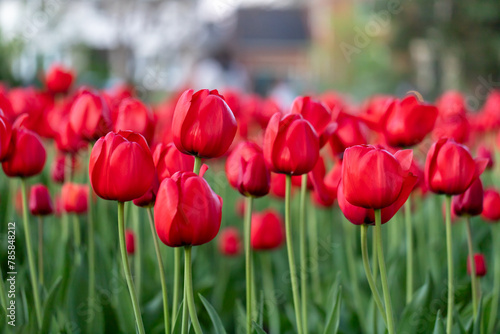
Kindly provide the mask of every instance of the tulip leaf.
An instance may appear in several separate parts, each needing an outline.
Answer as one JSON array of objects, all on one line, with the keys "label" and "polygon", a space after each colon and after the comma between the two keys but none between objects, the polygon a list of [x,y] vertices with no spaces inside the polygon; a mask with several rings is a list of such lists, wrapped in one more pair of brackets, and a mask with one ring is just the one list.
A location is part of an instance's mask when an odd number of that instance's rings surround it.
[{"label": "tulip leaf", "polygon": [[445,328],[441,318],[441,312],[439,309],[436,318],[433,334],[445,334]]},{"label": "tulip leaf", "polygon": [[482,303],[483,299],[481,298],[479,301],[479,303],[477,313],[477,317],[475,321],[473,322],[472,331],[471,333],[474,334],[481,334],[481,321],[483,312],[482,309]]},{"label": "tulip leaf", "polygon": [[198,294],[204,306],[208,313],[214,327],[215,331],[216,334],[226,334],[226,332],[224,328],[221,320],[215,309],[213,307],[201,294]]},{"label": "tulip leaf", "polygon": [[323,332],[324,334],[337,333],[340,321],[341,300],[342,292],[342,286],[336,284],[335,293],[331,296],[333,301],[335,300],[333,304],[328,313],[327,321]]},{"label": "tulip leaf", "polygon": [[415,328],[415,324],[418,324],[420,332],[430,332],[434,325],[433,317],[427,316],[431,313],[430,306],[433,296],[433,283],[429,274],[427,277],[424,285],[415,292],[411,301],[404,309],[399,323],[397,332],[400,333],[409,332],[413,332]]},{"label": "tulip leaf", "polygon": [[181,318],[182,312],[183,302],[185,301],[181,301],[178,308],[177,314],[175,319],[172,319],[173,323],[173,329],[172,333],[181,333],[182,330],[181,325],[182,327],[182,322]]},{"label": "tulip leaf", "polygon": [[254,321],[252,321],[253,326],[254,330],[255,333],[260,334],[266,334],[266,333],[262,327],[257,323]]},{"label": "tulip leaf", "polygon": [[263,323],[264,307],[264,295],[263,290],[261,290],[260,295],[259,303],[258,308],[258,319],[257,323],[262,327]]},{"label": "tulip leaf", "polygon": [[43,319],[42,324],[41,333],[49,333],[49,331],[51,320],[55,313],[54,310],[54,304],[58,291],[59,293],[59,288],[62,282],[62,278],[63,277],[59,276],[48,292],[47,298],[45,302],[42,319]]}]

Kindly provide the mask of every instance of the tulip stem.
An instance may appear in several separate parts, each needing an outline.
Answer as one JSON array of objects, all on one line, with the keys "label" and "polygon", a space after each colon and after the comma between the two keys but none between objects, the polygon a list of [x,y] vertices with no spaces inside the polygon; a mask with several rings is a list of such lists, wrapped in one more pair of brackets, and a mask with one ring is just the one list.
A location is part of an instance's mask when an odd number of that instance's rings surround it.
[{"label": "tulip stem", "polygon": [[373,280],[375,284],[377,283],[378,275],[378,257],[376,237],[374,230],[372,233],[372,263],[373,269],[372,267]]},{"label": "tulip stem", "polygon": [[476,322],[477,319],[478,299],[477,288],[477,284],[476,267],[474,257],[473,249],[472,234],[470,222],[470,217],[466,215],[466,226],[467,238],[469,257],[471,273],[470,272],[471,278],[471,285],[473,305],[473,317]]},{"label": "tulip stem", "polygon": [[44,281],[43,254],[43,217],[40,215],[38,215],[38,268],[40,277],[40,285],[42,286],[44,285]]},{"label": "tulip stem", "polygon": [[34,260],[33,252],[32,248],[30,228],[28,215],[27,192],[26,178],[21,178],[21,182],[23,211],[23,218],[25,234],[29,266],[35,307],[35,311],[37,320],[38,328],[41,328],[42,322],[41,311],[41,307],[39,293],[39,289],[36,268]]},{"label": "tulip stem", "polygon": [[312,276],[312,284],[314,295],[315,302],[321,305],[322,301],[321,286],[320,274],[319,265],[319,258],[318,235],[318,224],[316,214],[316,210],[312,209],[308,211],[309,224],[307,224],[308,228],[309,244],[309,255],[312,262],[311,274]]},{"label": "tulip stem", "polygon": [[307,298],[308,294],[307,283],[307,263],[306,240],[306,224],[305,220],[306,208],[307,186],[307,177],[308,179],[307,173],[302,175],[301,180],[300,202],[299,213],[299,234],[300,262],[301,294],[301,303],[302,301],[301,309],[303,325],[303,333],[308,334],[307,308]]},{"label": "tulip stem", "polygon": [[370,268],[368,252],[367,239],[367,235],[368,225],[364,224],[361,227],[361,245],[363,264],[365,272],[368,282],[370,288],[376,305],[383,318],[384,322],[387,326],[387,321],[386,312],[383,305],[381,298],[372,275],[372,272]]},{"label": "tulip stem", "polygon": [[202,164],[201,157],[195,156],[195,159],[193,171],[195,174],[199,174],[200,172],[201,166]]},{"label": "tulip stem", "polygon": [[[88,287],[89,291],[89,312],[97,312],[94,308],[95,298],[95,247],[94,230],[93,209],[92,211],[93,203],[93,189],[91,184],[90,173],[88,176],[88,209],[87,213],[88,235],[88,255],[89,277],[89,283]],[[90,162],[90,156],[92,149],[92,143],[89,143],[88,148],[89,160]],[[89,326],[89,334],[94,332],[92,323],[90,321]]]},{"label": "tulip stem", "polygon": [[279,312],[275,295],[274,283],[273,280],[272,263],[270,258],[270,254],[262,254],[261,259],[262,270],[263,278],[263,282],[264,290],[267,302],[266,305],[268,317],[269,325],[269,334],[278,334],[280,331]]},{"label": "tulip stem", "polygon": [[302,319],[300,311],[300,302],[299,289],[297,279],[297,273],[295,263],[294,251],[293,244],[293,240],[291,232],[291,214],[290,210],[291,198],[291,175],[286,175],[286,186],[285,209],[286,241],[291,280],[294,305],[296,321],[297,329],[298,334],[303,334]]},{"label": "tulip stem", "polygon": [[177,247],[174,250],[174,283],[172,315],[172,326],[171,330],[173,332],[177,316],[177,312],[179,307],[180,292],[181,272],[181,258],[182,252],[181,248]]},{"label": "tulip stem", "polygon": [[131,273],[126,250],[125,233],[124,210],[124,202],[118,202],[118,222],[119,242],[123,268],[128,288],[131,300],[136,321],[137,329],[140,334],[145,334],[145,332],[142,319],[139,305]]},{"label": "tulip stem", "polygon": [[406,230],[407,257],[406,279],[406,304],[409,304],[412,298],[413,292],[413,239],[413,232],[411,212],[411,201],[409,196],[404,205],[405,220]]},{"label": "tulip stem", "polygon": [[447,314],[447,318],[446,333],[451,334],[452,330],[453,318],[454,290],[453,281],[453,265],[452,242],[451,217],[451,204],[452,196],[447,194],[445,198],[446,212],[445,222],[446,226],[446,239],[447,251],[448,273],[448,297]]},{"label": "tulip stem", "polygon": [[192,246],[185,246],[184,250],[185,258],[184,284],[184,304],[188,306],[189,313],[194,330],[196,334],[201,334],[202,330],[197,316],[194,299],[193,293],[192,278],[192,265],[191,256]]},{"label": "tulip stem", "polygon": [[163,262],[158,241],[158,237],[154,226],[154,222],[153,215],[151,207],[147,209],[150,226],[153,238],[156,255],[158,262],[162,290],[163,302],[163,308],[164,318],[165,332],[166,334],[170,333],[170,323],[168,305],[168,301],[167,286],[166,282],[164,269]]},{"label": "tulip stem", "polygon": [[488,326],[488,333],[494,333],[495,327],[497,320],[497,316],[500,293],[500,256],[497,255],[500,254],[500,224],[495,224],[497,225],[492,225],[492,237],[493,247],[494,269],[494,274],[493,291],[491,311],[490,320]]},{"label": "tulip stem", "polygon": [[142,288],[142,232],[139,215],[139,207],[133,205],[131,209],[132,209],[133,221],[134,230],[136,234],[135,241],[136,241],[134,259],[133,266],[134,264],[134,272],[137,295],[137,299],[140,305],[141,302]]},{"label": "tulip stem", "polygon": [[377,251],[381,281],[385,304],[386,309],[387,325],[388,333],[391,334],[395,333],[394,328],[394,321],[391,302],[390,294],[387,277],[384,255],[383,250],[383,246],[381,228],[381,210],[376,208],[375,213],[375,237],[377,245]]},{"label": "tulip stem", "polygon": [[73,228],[74,238],[75,248],[76,252],[79,252],[79,250],[81,243],[81,235],[80,231],[79,220],[77,214],[73,214]]},{"label": "tulip stem", "polygon": [[246,279],[246,321],[247,333],[250,334],[252,333],[252,291],[253,283],[252,276],[253,278],[252,271],[253,267],[252,260],[251,246],[250,242],[251,228],[251,219],[252,213],[253,197],[249,196],[250,197],[246,197],[244,223],[244,237],[245,257]]}]

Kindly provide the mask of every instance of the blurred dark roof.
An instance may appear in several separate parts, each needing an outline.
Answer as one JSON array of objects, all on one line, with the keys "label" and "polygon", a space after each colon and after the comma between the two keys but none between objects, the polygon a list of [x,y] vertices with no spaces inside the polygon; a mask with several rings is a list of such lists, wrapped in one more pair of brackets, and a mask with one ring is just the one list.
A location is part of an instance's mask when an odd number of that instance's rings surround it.
[{"label": "blurred dark roof", "polygon": [[307,21],[307,12],[302,9],[273,9],[251,8],[237,10],[237,21],[235,37],[236,43],[240,46],[260,46],[271,47],[296,46],[306,44],[310,38],[310,34]]}]

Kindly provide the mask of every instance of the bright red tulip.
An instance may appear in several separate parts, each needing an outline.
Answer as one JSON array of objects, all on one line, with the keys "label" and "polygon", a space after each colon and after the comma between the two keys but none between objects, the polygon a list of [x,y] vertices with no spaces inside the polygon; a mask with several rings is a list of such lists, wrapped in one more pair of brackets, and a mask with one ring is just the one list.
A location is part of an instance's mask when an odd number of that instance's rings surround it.
[{"label": "bright red tulip", "polygon": [[147,142],[151,143],[153,139],[155,127],[153,115],[150,109],[139,100],[134,98],[129,98],[122,100],[118,107],[117,118],[113,128],[115,132],[122,130],[130,130],[139,133],[144,136]]},{"label": "bright red tulip", "polygon": [[1,109],[0,110],[0,162],[5,160],[7,159],[10,152],[12,132],[12,127],[9,121],[5,116]]},{"label": "bright red tulip", "polygon": [[92,141],[104,135],[110,131],[111,127],[110,111],[106,102],[99,92],[88,88],[81,88],[75,99],[70,110],[69,121],[74,131],[87,141]]},{"label": "bright red tulip", "polygon": [[126,229],[125,232],[125,238],[126,248],[127,254],[132,255],[135,253],[135,235],[132,229]]},{"label": "bright red tulip", "polygon": [[195,92],[191,89],[184,92],[177,103],[174,113],[172,127],[174,143],[179,150],[184,153],[197,156],[204,158],[216,158],[226,153],[234,139],[237,129],[237,125],[235,117],[221,95],[215,90],[210,91],[206,89]]},{"label": "bright red tulip", "polygon": [[264,157],[268,166],[273,172],[294,175],[301,175],[307,173],[313,169],[319,157],[319,139],[316,132],[309,122],[303,119],[302,116],[295,114],[288,114],[282,118],[280,113],[276,113],[270,120],[265,133],[264,144]]},{"label": "bright red tulip", "polygon": [[67,68],[62,65],[58,64],[53,64],[46,73],[45,82],[48,90],[52,93],[67,93],[75,79],[75,74],[71,69]]},{"label": "bright red tulip", "polygon": [[133,200],[133,204],[140,207],[150,207],[154,206],[156,199],[157,194],[159,187],[159,181],[157,175],[154,175],[154,179],[152,185],[148,191],[143,195],[140,197]]},{"label": "bright red tulip", "polygon": [[453,196],[452,207],[453,210],[457,216],[466,216],[464,215],[473,216],[480,215],[483,210],[483,188],[482,183],[480,178],[476,178],[476,179],[467,190],[463,193],[457,196]]},{"label": "bright red tulip", "polygon": [[106,136],[99,139],[94,146],[91,153],[89,167],[89,173],[91,184],[96,194],[102,198],[110,200],[114,200],[122,202],[129,201],[140,197],[146,193],[153,184],[155,172],[155,168],[152,156],[146,141],[142,135],[129,131],[120,131],[117,133],[110,132]]},{"label": "bright red tulip", "polygon": [[[485,276],[487,272],[487,268],[485,259],[484,255],[480,253],[476,253],[475,255],[474,253],[474,260],[476,272],[476,276],[481,277]],[[468,256],[467,259],[467,271],[468,275],[471,275],[471,269],[470,256]]]},{"label": "bright red tulip", "polygon": [[223,255],[228,256],[236,256],[240,254],[242,249],[242,243],[240,234],[237,228],[233,227],[227,227],[221,231],[218,240],[218,246],[219,250]]},{"label": "bright red tulip", "polygon": [[165,178],[171,177],[175,173],[179,171],[193,171],[195,158],[192,156],[183,153],[179,151],[173,143],[167,144],[160,144],[156,145],[153,151],[153,158],[156,168],[160,184]]},{"label": "bright red tulip", "polygon": [[58,132],[56,136],[56,142],[58,150],[62,152],[74,155],[80,150],[86,147],[87,145],[80,135],[75,132],[71,126],[68,120],[62,122]]},{"label": "bright red tulip", "polygon": [[52,214],[54,210],[50,194],[46,186],[42,184],[37,184],[32,186],[30,190],[29,201],[29,208],[32,215],[38,215],[43,216]]},{"label": "bright red tulip", "polygon": [[[286,186],[286,175],[284,174],[271,173],[271,176],[270,191],[273,196],[284,199],[285,198]],[[294,189],[292,186],[292,191],[293,193]]]},{"label": "bright red tulip", "polygon": [[69,183],[65,183],[61,189],[61,201],[62,207],[65,212],[72,213],[81,214],[87,212],[88,206],[88,199],[89,189],[88,185],[84,184]]},{"label": "bright red tulip", "polygon": [[340,111],[336,116],[335,114],[334,119],[337,124],[337,128],[334,133],[330,137],[329,142],[332,152],[334,156],[342,156],[346,148],[356,145],[361,145],[367,143],[366,137],[362,129],[360,120],[355,116],[342,111]]},{"label": "bright red tulip", "polygon": [[162,242],[171,247],[177,247],[189,245],[199,245],[207,243],[216,237],[220,227],[222,214],[222,199],[213,191],[205,180],[201,177],[192,172],[177,172],[170,178],[166,178],[160,185],[156,201],[154,213],[154,217],[157,234]]},{"label": "bright red tulip", "polygon": [[281,246],[285,239],[285,232],[282,218],[280,214],[272,209],[270,209],[260,212],[256,212],[252,214],[251,227],[251,245],[254,250],[269,250],[277,248]]},{"label": "bright red tulip", "polygon": [[332,188],[328,186],[325,180],[326,176],[326,171],[324,159],[320,156],[316,165],[312,171],[308,175],[308,180],[310,179],[313,185],[314,191],[312,196],[315,201],[322,206],[327,207],[332,206],[337,195],[336,193],[337,187],[336,185]]},{"label": "bright red tulip", "polygon": [[484,191],[482,216],[486,221],[496,222],[500,220],[500,194],[496,189],[490,188]]},{"label": "bright red tulip", "polygon": [[237,146],[227,158],[225,167],[226,175],[231,186],[237,189],[244,196],[260,197],[269,193],[270,187],[270,172],[267,167],[264,158],[261,148],[256,144],[252,142],[242,142]]},{"label": "bright red tulip", "polygon": [[427,155],[425,169],[425,176],[426,182],[430,190],[437,194],[457,195],[466,191],[472,183],[484,170],[487,164],[487,160],[478,158],[475,161],[466,147],[457,143],[451,139],[443,138],[433,144]]}]

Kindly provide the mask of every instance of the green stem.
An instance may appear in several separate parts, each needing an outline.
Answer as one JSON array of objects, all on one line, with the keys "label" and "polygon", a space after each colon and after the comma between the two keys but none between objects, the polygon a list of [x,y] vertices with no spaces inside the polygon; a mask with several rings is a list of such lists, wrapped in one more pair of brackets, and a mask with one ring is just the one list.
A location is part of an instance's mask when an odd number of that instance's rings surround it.
[{"label": "green stem", "polygon": [[286,175],[286,187],[285,210],[285,217],[286,239],[288,258],[289,263],[293,298],[297,329],[297,334],[302,334],[303,332],[302,319],[300,311],[300,304],[299,289],[297,279],[297,274],[295,262],[292,233],[291,232],[291,214],[290,210],[291,196],[291,175]]},{"label": "green stem", "polygon": [[279,312],[275,295],[271,260],[268,254],[262,254],[261,259],[262,270],[263,278],[263,282],[264,290],[267,302],[266,304],[267,308],[270,334],[279,334],[280,332]]},{"label": "green stem", "polygon": [[43,217],[39,215],[38,218],[38,267],[40,278],[40,285],[43,286],[44,282],[43,253]]},{"label": "green stem", "polygon": [[303,333],[308,334],[307,304],[308,291],[307,286],[307,263],[306,240],[306,224],[305,220],[306,208],[307,186],[307,177],[308,179],[307,173],[302,175],[301,180],[300,202],[299,213],[299,241],[300,257],[300,261],[301,293],[301,309],[303,325]]},{"label": "green stem", "polygon": [[135,244],[134,264],[133,262],[134,267],[135,285],[136,283],[137,299],[140,305],[141,301],[142,289],[142,232],[139,215],[139,207],[132,205],[133,217],[133,223],[135,234],[136,232],[135,240],[136,246]]},{"label": "green stem", "polygon": [[[0,265],[0,299],[4,308],[7,309],[8,305],[7,295],[5,287],[4,279],[2,271]],[[5,311],[7,313],[8,313],[6,309]]]},{"label": "green stem", "polygon": [[493,248],[494,270],[494,274],[493,291],[491,311],[490,320],[488,326],[488,333],[494,333],[495,327],[497,320],[497,315],[500,297],[500,256],[497,255],[500,254],[500,224],[495,224],[497,225],[492,225],[492,236]]},{"label": "green stem", "polygon": [[372,235],[372,270],[373,280],[375,284],[377,283],[378,275],[378,258],[377,245],[375,232],[373,230]]},{"label": "green stem", "polygon": [[318,305],[322,303],[321,281],[320,277],[319,262],[318,231],[318,227],[316,214],[316,210],[313,209],[308,211],[309,223],[307,224],[308,228],[308,235],[309,239],[308,241],[310,258],[311,262],[312,269],[311,274],[314,299]]},{"label": "green stem", "polygon": [[142,319],[139,305],[131,273],[126,250],[125,235],[124,208],[124,202],[118,202],[118,226],[120,249],[121,255],[123,268],[131,300],[136,321],[137,329],[140,334],[145,334],[145,332]]},{"label": "green stem", "polygon": [[[94,306],[95,305],[95,246],[94,231],[93,208],[93,189],[90,180],[90,175],[88,175],[88,185],[89,189],[88,196],[87,226],[88,240],[88,256],[89,278],[88,292],[89,294],[89,312],[95,312]],[[92,143],[89,143],[88,147],[89,161],[92,148]],[[91,322],[89,325],[89,333],[93,333],[94,329]]]},{"label": "green stem", "polygon": [[193,171],[195,174],[199,174],[200,172],[201,167],[202,163],[201,158],[197,156],[195,156],[195,161]]},{"label": "green stem", "polygon": [[381,210],[377,209],[375,212],[375,237],[377,244],[377,248],[379,267],[381,277],[382,287],[386,309],[387,325],[388,333],[391,334],[395,333],[394,328],[394,319],[393,317],[391,301],[387,277],[385,262],[383,250],[383,246],[381,228]]},{"label": "green stem", "polygon": [[252,259],[250,239],[251,231],[251,220],[252,212],[253,198],[250,196],[246,197],[244,221],[244,237],[245,257],[246,279],[246,323],[247,333],[251,334],[252,330],[252,289],[253,285],[252,276]]},{"label": "green stem", "polygon": [[75,214],[73,214],[73,226],[74,240],[76,251],[79,252],[79,250],[81,243],[81,236],[79,222],[78,216]]},{"label": "green stem", "polygon": [[407,266],[406,271],[406,304],[409,304],[412,298],[413,292],[413,239],[413,232],[411,212],[411,202],[409,197],[404,205],[405,219],[406,231],[407,253],[407,257],[406,262]]},{"label": "green stem", "polygon": [[477,288],[477,282],[476,269],[474,257],[471,226],[470,223],[470,217],[466,215],[466,225],[467,241],[468,247],[469,257],[471,272],[471,285],[473,305],[473,312],[474,320],[478,319],[477,318],[478,301]]},{"label": "green stem", "polygon": [[371,269],[370,268],[368,252],[367,239],[367,235],[368,225],[364,224],[361,227],[361,245],[363,264],[365,272],[368,282],[370,288],[376,305],[383,318],[385,323],[387,324],[386,312],[382,303],[382,301],[373,278]]},{"label": "green stem", "polygon": [[192,280],[192,269],[191,254],[192,246],[185,246],[184,250],[185,258],[184,287],[185,299],[185,303],[187,303],[191,320],[194,330],[196,334],[201,334],[202,332],[200,324],[197,316],[194,299],[193,293]]},{"label": "green stem", "polygon": [[177,316],[177,312],[179,307],[180,294],[181,288],[180,289],[181,279],[181,258],[182,252],[181,248],[177,247],[174,250],[174,281],[173,294],[172,319],[172,326],[171,330],[173,331]]},{"label": "green stem", "polygon": [[452,242],[451,217],[451,195],[446,195],[445,199],[446,207],[446,239],[447,251],[448,273],[448,301],[447,318],[446,333],[451,334],[452,330],[453,318],[454,290],[453,279],[453,265]]},{"label": "green stem", "polygon": [[30,228],[28,215],[27,192],[26,178],[21,178],[21,182],[23,211],[23,218],[25,234],[29,266],[35,307],[35,311],[37,320],[38,328],[41,328],[42,323],[41,310],[41,306],[39,294],[39,289],[36,268],[33,254]]},{"label": "green stem", "polygon": [[148,208],[147,211],[151,230],[153,238],[156,255],[158,262],[162,291],[163,299],[163,304],[165,331],[166,334],[170,332],[170,324],[168,308],[168,300],[167,287],[164,269],[163,263],[157,236],[154,225],[154,221],[152,212],[152,208]]}]

